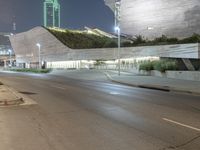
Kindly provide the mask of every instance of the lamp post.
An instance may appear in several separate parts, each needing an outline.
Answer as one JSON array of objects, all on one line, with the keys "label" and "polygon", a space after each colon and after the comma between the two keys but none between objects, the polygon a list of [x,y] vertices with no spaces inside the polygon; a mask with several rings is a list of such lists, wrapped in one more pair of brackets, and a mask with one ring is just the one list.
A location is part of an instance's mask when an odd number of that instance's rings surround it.
[{"label": "lamp post", "polygon": [[10,61],[9,66],[12,67],[11,55],[12,51],[11,49],[10,49],[8,50],[9,54],[9,63]]},{"label": "lamp post", "polygon": [[115,0],[115,31],[117,32],[118,38],[118,74],[120,77],[121,71],[121,66],[120,55],[121,41],[121,37],[120,22],[120,14],[121,4],[121,0]]},{"label": "lamp post", "polygon": [[41,49],[41,45],[42,44],[38,43],[36,45],[38,48],[38,57],[39,65],[39,69],[41,69],[41,55],[40,57]]},{"label": "lamp post", "polygon": [[121,41],[121,36],[120,27],[118,26],[116,27],[115,28],[116,32],[117,30],[118,38],[118,57],[117,55],[118,59],[118,74],[120,77],[121,71],[121,64],[120,55]]}]

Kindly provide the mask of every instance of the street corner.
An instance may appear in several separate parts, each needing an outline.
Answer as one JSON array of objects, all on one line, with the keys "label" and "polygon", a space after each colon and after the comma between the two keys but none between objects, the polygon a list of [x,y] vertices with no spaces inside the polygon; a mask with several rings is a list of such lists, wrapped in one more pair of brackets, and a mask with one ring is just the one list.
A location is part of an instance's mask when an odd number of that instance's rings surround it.
[{"label": "street corner", "polygon": [[32,105],[37,104],[37,103],[28,97],[22,94],[10,87],[6,85],[4,85],[1,81],[0,84],[0,107],[6,107],[17,106]]}]

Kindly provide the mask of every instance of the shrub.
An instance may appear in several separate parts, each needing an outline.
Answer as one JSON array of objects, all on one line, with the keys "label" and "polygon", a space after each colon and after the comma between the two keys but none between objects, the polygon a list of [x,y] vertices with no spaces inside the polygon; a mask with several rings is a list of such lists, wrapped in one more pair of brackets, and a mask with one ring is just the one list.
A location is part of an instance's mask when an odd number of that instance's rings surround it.
[{"label": "shrub", "polygon": [[104,47],[110,48],[114,48],[118,46],[118,45],[115,41],[111,40],[109,40],[105,42],[103,46]]},{"label": "shrub", "polygon": [[93,65],[97,66],[104,65],[106,64],[104,61],[100,60],[96,60],[95,64]]},{"label": "shrub", "polygon": [[163,35],[162,36],[154,39],[155,42],[157,43],[161,42],[159,43],[166,42],[167,42],[168,38],[167,36]]},{"label": "shrub", "polygon": [[132,43],[128,41],[124,41],[126,42],[122,42],[121,45],[123,47],[129,47],[133,46],[133,43]]},{"label": "shrub", "polygon": [[177,62],[172,60],[158,60],[156,61],[146,61],[141,63],[139,67],[139,70],[147,70],[145,71],[157,70],[161,72],[166,72],[168,70],[177,70],[178,68]]},{"label": "shrub", "polygon": [[179,41],[179,43],[183,43],[181,44],[188,43],[196,43],[200,42],[200,35],[195,33],[190,37],[186,38],[185,38]]},{"label": "shrub", "polygon": [[141,70],[150,71],[154,69],[153,64],[153,62],[149,61],[143,61],[145,62],[141,62],[139,66],[139,70]]},{"label": "shrub", "polygon": [[135,37],[137,38],[135,40],[134,38],[133,45],[137,45],[142,44],[148,42],[145,40],[144,39],[141,35],[139,35]]},{"label": "shrub", "polygon": [[26,72],[39,73],[47,73],[51,72],[51,69],[36,69],[28,68],[24,68],[22,69],[10,69],[10,71],[22,72]]}]

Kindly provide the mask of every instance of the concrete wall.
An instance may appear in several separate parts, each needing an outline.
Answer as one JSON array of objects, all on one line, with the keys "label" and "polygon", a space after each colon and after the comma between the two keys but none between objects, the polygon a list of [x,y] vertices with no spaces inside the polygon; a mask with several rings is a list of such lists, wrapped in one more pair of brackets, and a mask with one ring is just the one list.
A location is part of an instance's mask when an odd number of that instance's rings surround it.
[{"label": "concrete wall", "polygon": [[200,81],[200,71],[167,71],[164,73],[162,73],[158,71],[149,71],[151,72],[142,71],[138,72],[140,71],[137,72],[143,75],[150,75],[152,76],[163,77],[176,79],[187,80],[196,81]]},{"label": "concrete wall", "polygon": [[[41,43],[41,57],[42,61],[52,62],[55,61],[79,60],[95,60],[99,59],[108,60],[117,59],[117,53],[118,49],[116,48],[89,49],[71,49],[65,46],[43,27],[37,27],[29,31],[11,36],[10,39],[11,43],[16,55],[17,63],[21,63],[38,62],[38,48],[35,43]],[[121,48],[120,53],[121,58],[143,57],[152,56],[162,57],[179,58],[191,58],[196,59],[200,58],[200,48],[199,44],[184,44],[180,45],[173,45],[155,46],[135,47]]]},{"label": "concrete wall", "polygon": [[[136,35],[143,35],[149,38],[152,38],[164,34],[171,37],[187,37],[194,33],[200,33],[200,0],[121,0],[121,24],[122,32],[127,34]],[[115,0],[105,0],[106,5],[107,5],[113,10]],[[153,30],[147,30],[147,27],[153,27]]]},{"label": "concrete wall", "polygon": [[39,52],[38,47],[35,45],[38,43],[42,44],[41,45],[41,57],[47,59],[45,58],[51,59],[47,57],[49,56],[54,57],[55,61],[57,59],[56,56],[59,55],[59,56],[63,54],[64,53],[69,53],[70,49],[65,46],[50,33],[45,29],[42,27],[36,27],[29,31],[22,33],[17,34],[10,37],[11,44],[16,55],[17,62],[21,63],[22,62],[38,62],[38,58]]}]

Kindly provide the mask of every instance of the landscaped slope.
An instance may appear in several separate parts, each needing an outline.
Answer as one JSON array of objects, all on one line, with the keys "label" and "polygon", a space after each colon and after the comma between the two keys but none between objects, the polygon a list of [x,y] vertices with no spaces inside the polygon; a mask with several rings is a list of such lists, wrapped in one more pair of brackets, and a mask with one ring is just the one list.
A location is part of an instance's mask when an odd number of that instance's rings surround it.
[{"label": "landscaped slope", "polygon": [[90,33],[86,31],[71,30],[54,28],[45,28],[51,33],[59,40],[65,45],[70,48],[75,49],[83,49],[100,48],[110,48],[117,47],[117,44],[116,39],[109,38],[104,36],[100,36],[93,33]]},{"label": "landscaped slope", "polygon": [[[115,38],[111,38],[101,35],[99,35],[94,32],[91,33],[86,30],[84,31],[75,30],[71,30],[55,28],[45,28],[52,34],[65,45],[70,48],[75,49],[83,49],[102,48],[112,48],[117,47],[117,39]],[[181,39],[175,38],[168,38],[167,36],[163,35],[152,40],[148,40],[148,39],[140,35],[136,36],[133,39],[129,40],[121,38],[121,47],[127,47],[146,46],[165,45],[182,44],[195,43],[199,43],[200,41],[200,35],[195,33],[191,36],[186,38]]]}]

